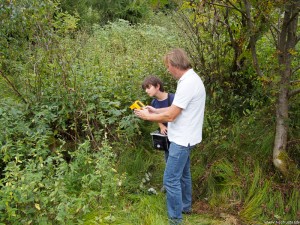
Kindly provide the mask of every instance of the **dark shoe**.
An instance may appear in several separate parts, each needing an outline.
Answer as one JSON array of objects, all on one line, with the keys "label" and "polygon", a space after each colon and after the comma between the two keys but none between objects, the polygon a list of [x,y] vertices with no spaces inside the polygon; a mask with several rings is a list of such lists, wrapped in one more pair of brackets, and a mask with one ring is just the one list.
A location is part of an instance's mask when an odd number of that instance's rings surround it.
[{"label": "dark shoe", "polygon": [[188,211],[182,211],[182,215],[183,214],[189,215],[192,214],[192,211],[190,210]]}]

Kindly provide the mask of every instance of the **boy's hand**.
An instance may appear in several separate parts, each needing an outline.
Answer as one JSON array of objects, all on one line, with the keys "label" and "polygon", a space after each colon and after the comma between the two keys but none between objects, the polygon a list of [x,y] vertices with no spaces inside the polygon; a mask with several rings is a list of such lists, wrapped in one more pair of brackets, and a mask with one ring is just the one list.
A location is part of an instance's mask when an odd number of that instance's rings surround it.
[{"label": "boy's hand", "polygon": [[160,133],[166,135],[167,135],[167,127],[163,125],[161,126],[160,127]]}]

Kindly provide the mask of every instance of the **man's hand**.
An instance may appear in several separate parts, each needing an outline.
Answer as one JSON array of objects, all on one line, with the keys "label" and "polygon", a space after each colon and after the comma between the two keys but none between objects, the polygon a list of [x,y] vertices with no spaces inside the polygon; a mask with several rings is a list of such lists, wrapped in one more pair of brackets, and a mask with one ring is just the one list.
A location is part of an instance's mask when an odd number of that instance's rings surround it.
[{"label": "man's hand", "polygon": [[134,111],[135,115],[144,120],[149,120],[149,117],[150,113],[148,109],[146,108],[138,110],[136,108]]},{"label": "man's hand", "polygon": [[157,109],[150,106],[147,106],[142,109],[138,110],[134,110],[135,115],[144,120],[145,120],[162,123],[169,122],[171,122],[175,120],[177,116],[181,113],[182,109],[174,105],[170,105],[172,106],[164,108],[159,108]]}]

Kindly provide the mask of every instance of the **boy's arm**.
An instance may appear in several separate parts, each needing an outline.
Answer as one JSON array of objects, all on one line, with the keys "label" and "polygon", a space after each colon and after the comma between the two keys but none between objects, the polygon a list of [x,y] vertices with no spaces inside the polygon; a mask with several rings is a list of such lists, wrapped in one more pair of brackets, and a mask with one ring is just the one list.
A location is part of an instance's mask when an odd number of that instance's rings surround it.
[{"label": "boy's arm", "polygon": [[158,123],[158,124],[160,128],[160,133],[166,135],[167,135],[167,127],[162,123]]}]

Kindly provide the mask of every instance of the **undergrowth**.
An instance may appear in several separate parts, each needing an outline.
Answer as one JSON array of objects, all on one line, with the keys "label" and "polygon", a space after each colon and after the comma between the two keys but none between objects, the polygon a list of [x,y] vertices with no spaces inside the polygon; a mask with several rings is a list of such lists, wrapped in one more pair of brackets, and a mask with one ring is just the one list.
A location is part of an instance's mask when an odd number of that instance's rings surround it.
[{"label": "undergrowth", "polygon": [[219,131],[219,133],[206,139],[193,153],[192,157],[193,167],[193,175],[196,193],[193,196],[200,201],[205,199],[215,212],[224,211],[235,216],[242,224],[263,224],[267,221],[295,221],[300,215],[300,186],[299,179],[293,180],[285,180],[281,175],[273,166],[272,161],[272,149],[274,134],[274,120],[270,113],[270,109],[263,109],[238,121],[238,122]]},{"label": "undergrowth", "polygon": [[[167,91],[174,91],[176,84],[167,73],[161,59],[165,51],[185,43],[176,36],[177,31],[169,29],[170,21],[166,19],[167,28],[161,26],[144,24],[132,25],[126,21],[120,20],[102,27],[94,25],[93,36],[84,31],[64,36],[59,36],[34,39],[11,52],[16,56],[15,60],[6,60],[6,66],[13,66],[6,71],[12,83],[8,83],[1,79],[0,83],[2,100],[0,104],[0,167],[1,171],[0,188],[0,223],[5,224],[139,224],[159,225],[167,223],[165,196],[159,191],[162,186],[162,179],[165,162],[162,152],[154,151],[151,147],[150,133],[154,124],[139,121],[128,108],[132,101],[139,99],[147,104],[151,100],[141,91],[140,84],[143,78],[150,74],[158,75],[165,81]],[[245,110],[243,119],[236,113],[227,115],[231,120],[225,121],[225,111],[235,112],[240,106],[232,94],[220,107],[231,106],[222,112],[213,102],[213,96],[207,100],[208,106],[206,111],[203,142],[192,151],[192,166],[194,207],[198,213],[184,218],[186,224],[262,224],[267,221],[294,221],[300,217],[300,207],[299,180],[287,180],[276,171],[272,164],[272,148],[274,136],[274,114],[270,105],[256,112]],[[288,154],[299,166],[299,130],[300,124],[299,99],[293,99],[291,106]],[[216,88],[218,96],[222,96],[225,92]],[[239,102],[244,101],[244,97],[239,95]],[[265,103],[258,99],[260,105]]]}]

